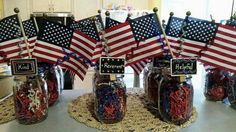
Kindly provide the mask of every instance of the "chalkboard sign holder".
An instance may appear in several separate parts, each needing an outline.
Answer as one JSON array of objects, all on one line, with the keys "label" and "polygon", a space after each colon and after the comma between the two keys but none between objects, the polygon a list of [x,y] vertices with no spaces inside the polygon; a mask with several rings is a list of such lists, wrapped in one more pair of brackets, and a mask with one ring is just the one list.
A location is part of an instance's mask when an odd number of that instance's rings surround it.
[{"label": "chalkboard sign holder", "polygon": [[101,75],[119,74],[124,74],[125,64],[125,59],[120,57],[101,57],[100,60],[99,67],[99,71]]},{"label": "chalkboard sign holder", "polygon": [[171,59],[170,63],[171,69],[171,75],[173,76],[177,76],[192,75],[197,73],[197,62],[195,58],[188,58],[190,59],[183,58],[183,59],[178,58],[176,59]]},{"label": "chalkboard sign holder", "polygon": [[37,73],[37,60],[34,58],[30,58],[32,59],[11,59],[10,61],[11,65],[12,75],[36,75]]}]

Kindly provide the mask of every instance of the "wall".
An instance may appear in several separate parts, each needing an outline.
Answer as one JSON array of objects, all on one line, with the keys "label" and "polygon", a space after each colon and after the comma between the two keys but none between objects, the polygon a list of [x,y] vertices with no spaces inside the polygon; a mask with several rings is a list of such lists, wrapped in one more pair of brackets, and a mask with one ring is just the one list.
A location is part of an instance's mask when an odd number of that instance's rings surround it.
[{"label": "wall", "polygon": [[3,16],[3,0],[0,0],[0,20]]}]

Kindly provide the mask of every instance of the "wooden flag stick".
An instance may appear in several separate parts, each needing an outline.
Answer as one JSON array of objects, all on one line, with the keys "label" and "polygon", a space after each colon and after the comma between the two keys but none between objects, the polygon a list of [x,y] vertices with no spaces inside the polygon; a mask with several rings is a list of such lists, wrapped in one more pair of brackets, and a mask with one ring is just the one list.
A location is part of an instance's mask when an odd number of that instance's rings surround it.
[{"label": "wooden flag stick", "polygon": [[158,9],[156,6],[153,10],[153,11],[156,15],[161,28],[162,32],[164,36],[164,38],[168,47],[171,54],[172,58],[176,58],[175,57],[173,53],[168,40],[166,36],[166,34],[162,26],[161,27],[161,22],[159,18],[157,13]]},{"label": "wooden flag stick", "polygon": [[20,17],[19,12],[20,12],[18,8],[14,8],[14,12],[17,14],[20,26],[21,31],[23,36],[25,45],[26,45],[27,51],[29,58],[33,58],[32,57],[30,53],[29,46],[29,42],[28,44],[27,38],[24,31],[22,21]]}]

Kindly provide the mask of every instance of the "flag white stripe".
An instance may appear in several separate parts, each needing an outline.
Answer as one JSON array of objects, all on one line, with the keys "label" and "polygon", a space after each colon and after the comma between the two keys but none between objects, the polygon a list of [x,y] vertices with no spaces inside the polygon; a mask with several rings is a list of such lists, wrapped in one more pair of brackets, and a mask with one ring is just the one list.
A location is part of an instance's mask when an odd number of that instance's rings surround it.
[{"label": "flag white stripe", "polygon": [[221,62],[217,60],[214,60],[210,58],[208,58],[204,56],[203,57],[202,55],[201,60],[212,63],[217,65],[222,66],[229,69],[236,71],[236,67],[231,65],[229,65],[225,63]]},{"label": "flag white stripe", "polygon": [[104,36],[104,37],[108,37],[115,34],[119,33],[126,30],[131,29],[130,25],[127,25],[123,27],[110,32],[107,32]]},{"label": "flag white stripe", "polygon": [[[76,33],[74,33],[74,37],[78,37],[77,38],[82,40],[83,41],[87,43],[85,44],[88,44],[93,47],[97,46],[96,45],[95,43],[84,37]],[[72,38],[72,42],[77,41],[79,40],[77,40]]]},{"label": "flag white stripe", "polygon": [[222,31],[233,35],[236,35],[236,34],[235,30],[231,30],[220,26],[218,27],[218,31]]}]

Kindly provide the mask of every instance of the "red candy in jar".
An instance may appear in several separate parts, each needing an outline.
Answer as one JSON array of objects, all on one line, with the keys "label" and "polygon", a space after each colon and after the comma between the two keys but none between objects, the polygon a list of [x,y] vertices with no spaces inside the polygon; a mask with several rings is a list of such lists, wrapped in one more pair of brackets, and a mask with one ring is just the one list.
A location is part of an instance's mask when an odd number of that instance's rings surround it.
[{"label": "red candy in jar", "polygon": [[46,82],[43,80],[42,76],[18,76],[14,78],[14,83],[15,83],[13,88],[14,94],[15,114],[18,121],[22,124],[31,124],[36,123],[42,121],[47,118],[48,108],[47,88]]}]

